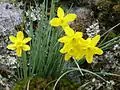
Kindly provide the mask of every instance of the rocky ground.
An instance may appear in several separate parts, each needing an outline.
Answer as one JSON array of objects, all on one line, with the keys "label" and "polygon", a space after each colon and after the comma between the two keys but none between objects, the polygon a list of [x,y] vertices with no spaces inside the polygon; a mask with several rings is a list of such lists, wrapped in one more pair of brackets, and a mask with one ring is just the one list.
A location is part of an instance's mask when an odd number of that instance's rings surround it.
[{"label": "rocky ground", "polygon": [[[12,4],[8,3],[0,2],[0,88],[1,90],[5,90],[5,88],[7,88],[6,90],[9,90],[9,87],[11,87],[13,83],[8,80],[9,78],[7,77],[8,79],[3,78],[5,71],[3,74],[3,71],[4,69],[9,71],[13,73],[13,74],[15,73],[11,71],[16,67],[16,61],[15,52],[13,51],[8,50],[6,47],[10,42],[9,41],[9,35],[15,35],[17,31],[14,26],[16,25],[20,25],[22,21],[21,20],[21,14],[23,10],[20,9],[16,7]],[[85,33],[85,38],[88,37],[92,37],[101,32],[100,24],[98,20],[94,18],[94,11],[92,11],[91,5],[101,0],[80,0],[78,1],[82,1],[77,4],[78,5],[82,3],[83,5],[83,2],[86,6],[77,7],[73,8],[70,12],[75,13],[79,16],[77,18],[78,22],[76,23],[74,22],[70,23],[71,27],[76,30],[79,31],[81,31]],[[113,49],[109,49],[105,51],[103,55],[99,57],[97,55],[94,59],[94,62],[90,65],[89,66],[87,65],[81,67],[94,71],[103,72],[109,72],[117,74],[120,74],[120,43],[119,43],[114,46],[113,45]],[[90,80],[90,84],[87,84],[86,90],[119,90],[120,88],[120,78],[112,76],[113,77],[105,77],[105,79],[106,79],[112,83],[112,86],[108,87],[109,86],[104,87],[105,85],[106,84],[102,82],[96,78],[95,78],[91,76],[91,79],[90,77],[86,77],[85,76],[86,80],[83,80],[84,77],[79,79],[77,78],[79,80],[73,79],[78,82],[85,83],[89,82]],[[63,2],[61,3],[65,3],[67,2]],[[93,3],[90,2],[93,1]],[[72,77],[71,74],[70,76]],[[77,1],[79,0],[75,0]],[[35,16],[34,18],[36,18]],[[81,81],[82,80],[84,81]],[[107,87],[109,88],[106,88]]]}]

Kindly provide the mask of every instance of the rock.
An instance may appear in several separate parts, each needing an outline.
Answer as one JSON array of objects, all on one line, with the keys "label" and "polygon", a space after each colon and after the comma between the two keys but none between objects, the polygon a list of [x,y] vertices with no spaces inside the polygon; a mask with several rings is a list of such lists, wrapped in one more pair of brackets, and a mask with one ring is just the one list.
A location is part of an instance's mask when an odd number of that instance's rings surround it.
[{"label": "rock", "polygon": [[[22,13],[22,10],[18,9],[11,4],[10,3],[0,2],[0,70],[2,71],[6,71],[6,70],[11,72],[12,74],[16,73],[13,71],[16,69],[16,65],[17,61],[15,60],[17,60],[15,56],[16,56],[15,53],[15,51],[8,50],[6,47],[7,47],[7,45],[11,43],[9,39],[10,34],[11,35],[15,35],[17,31],[15,30],[14,26],[16,25],[20,25],[21,23],[21,18],[20,14]],[[0,90],[8,90],[8,86],[7,86],[8,84],[11,88],[13,84],[14,85],[12,80],[10,80],[11,78],[11,77],[9,74],[10,78],[8,76],[7,79],[9,78],[10,81],[9,81],[5,80],[5,81],[6,83],[3,85],[0,83]],[[4,74],[3,76],[1,72],[0,74],[4,77]],[[1,82],[4,81],[4,80],[1,80],[0,81]],[[5,72],[2,73],[5,74]]]},{"label": "rock", "polygon": [[90,28],[86,28],[86,32],[88,36],[88,37],[92,38],[100,33],[99,22],[97,21],[95,22],[90,26],[88,27]]},{"label": "rock", "polygon": [[[0,2],[0,29],[1,27],[0,31],[4,30],[2,31],[5,32],[6,30],[11,31],[13,31],[14,27],[14,25],[18,25],[21,24],[21,19],[20,15],[22,12],[23,11],[19,9],[17,10],[12,4]],[[4,35],[6,34],[4,33],[3,33]]]},{"label": "rock", "polygon": [[13,35],[17,32],[16,31],[14,28],[15,25],[17,25],[21,24],[21,19],[20,15],[22,12],[22,10],[18,9],[17,11],[16,9],[12,4],[8,3],[0,2],[0,54],[3,55],[1,54],[5,55],[3,54],[8,53],[8,49],[7,51],[6,47],[9,42],[8,38],[10,34],[11,35]]},{"label": "rock", "polygon": [[85,39],[87,36],[86,32],[86,28],[88,28],[91,24],[92,26],[92,24],[94,20],[92,10],[86,7],[77,7],[79,8],[75,8],[70,11],[70,13],[74,13],[78,16],[77,17],[76,21],[72,22],[69,23],[72,28],[77,31],[82,31],[84,33]]},{"label": "rock", "polygon": [[10,44],[9,36],[11,35],[15,35],[16,34],[16,30],[14,28],[15,25],[20,25],[21,23],[21,19],[20,15],[22,12],[22,10],[18,9],[11,4],[9,3],[0,2],[0,64],[6,65],[9,66],[9,69],[13,67],[10,66],[13,66],[14,67],[13,63],[14,65],[16,61],[15,54],[15,52],[7,49],[8,48],[6,48],[8,44]]}]

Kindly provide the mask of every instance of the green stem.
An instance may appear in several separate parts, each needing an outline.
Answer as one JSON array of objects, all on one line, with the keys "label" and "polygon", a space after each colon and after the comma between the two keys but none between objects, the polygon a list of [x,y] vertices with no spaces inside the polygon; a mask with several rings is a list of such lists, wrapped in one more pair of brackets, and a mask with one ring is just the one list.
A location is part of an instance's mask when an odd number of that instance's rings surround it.
[{"label": "green stem", "polygon": [[99,44],[98,46],[100,46],[106,39],[110,33],[110,31],[103,39]]},{"label": "green stem", "polygon": [[46,85],[44,89],[45,90],[45,88],[46,88],[52,83],[56,81],[57,80],[53,80],[51,81]]},{"label": "green stem", "polygon": [[63,76],[70,72],[74,71],[76,70],[70,70],[68,71],[67,71],[60,76],[57,80],[53,88],[53,90],[55,90],[55,88],[57,84]]},{"label": "green stem", "polygon": [[74,58],[74,61],[78,68],[82,76],[84,76],[84,75],[81,70],[81,69],[76,60]]},{"label": "green stem", "polygon": [[17,59],[17,64],[16,63],[17,69],[17,73],[19,80],[21,78],[20,73],[19,67],[21,66],[17,66],[20,65],[20,62],[18,57],[16,57]]},{"label": "green stem", "polygon": [[20,80],[20,73],[18,65],[16,65],[17,67],[17,71],[18,77]]},{"label": "green stem", "polygon": [[[107,83],[110,83],[107,81],[99,75],[93,72],[86,69],[80,69],[83,71],[94,75],[98,77]],[[70,69],[77,70],[78,70],[78,68],[72,68]]]},{"label": "green stem", "polygon": [[27,65],[26,52],[23,52],[23,66],[24,78],[25,85],[26,87],[27,76],[27,72],[28,68]]},{"label": "green stem", "polygon": [[97,45],[100,47],[105,46],[105,45],[115,41],[120,38],[120,36],[116,37],[100,45]]},{"label": "green stem", "polygon": [[[78,71],[80,69],[76,68],[71,68],[71,70],[69,70],[62,74],[57,80],[53,88],[53,90],[55,90],[55,88],[58,83],[63,76],[73,71]],[[107,81],[103,78],[97,74],[91,71],[84,69],[81,68],[82,71],[85,72],[92,74],[98,77],[104,81],[109,84],[110,82]]]},{"label": "green stem", "polygon": [[20,72],[20,79],[23,79],[23,67],[21,58],[18,57],[19,61],[19,66],[20,64],[19,68]]},{"label": "green stem", "polygon": [[101,49],[105,49],[116,44],[120,42],[120,40],[119,40],[117,41],[116,41],[110,44],[104,45],[106,46],[101,47]]},{"label": "green stem", "polygon": [[120,23],[117,24],[108,30],[103,34],[100,36],[102,37],[106,34],[111,31],[115,28],[120,25]]}]

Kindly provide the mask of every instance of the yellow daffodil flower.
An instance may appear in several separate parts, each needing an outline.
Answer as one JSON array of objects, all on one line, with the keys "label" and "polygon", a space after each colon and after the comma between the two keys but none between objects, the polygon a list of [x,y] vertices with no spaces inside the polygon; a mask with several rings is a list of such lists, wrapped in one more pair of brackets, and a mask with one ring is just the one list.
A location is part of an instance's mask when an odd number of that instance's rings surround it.
[{"label": "yellow daffodil flower", "polygon": [[81,37],[83,36],[82,32],[74,32],[72,28],[68,27],[67,26],[64,30],[66,34],[66,36],[64,36],[57,40],[60,42],[65,44],[64,45],[63,48],[59,51],[64,54],[65,54],[65,60],[69,60],[72,56],[73,57],[77,60],[79,60],[84,56],[85,56],[88,63],[92,63],[93,57],[94,54],[98,54],[99,55],[103,54],[103,52],[100,48],[96,47],[97,44],[100,39],[100,35],[98,35],[91,39],[92,38],[88,38],[85,40]]},{"label": "yellow daffodil flower", "polygon": [[21,56],[22,52],[22,50],[25,51],[31,50],[30,49],[29,45],[26,45],[26,43],[27,43],[33,38],[27,37],[29,38],[24,38],[24,35],[22,31],[19,31],[16,36],[17,37],[15,37],[11,35],[9,38],[11,41],[12,42],[15,44],[10,44],[6,47],[11,50],[16,50],[17,56]]},{"label": "yellow daffodil flower", "polygon": [[86,59],[88,63],[92,63],[93,57],[94,54],[98,54],[99,55],[103,54],[103,52],[100,48],[96,47],[96,45],[100,39],[100,35],[96,35],[95,37],[91,39],[92,38],[87,38],[86,43],[85,49],[86,47],[85,51],[87,52],[85,53]]},{"label": "yellow daffodil flower", "polygon": [[83,57],[85,55],[81,52],[82,48],[81,50],[82,44],[80,44],[84,42],[84,39],[82,38],[83,34],[82,32],[77,32],[75,33],[72,28],[66,27],[65,30],[65,32],[67,36],[63,36],[62,38],[58,39],[58,41],[64,43],[64,45],[62,49],[59,51],[64,54],[65,52],[65,60],[69,60],[71,56],[72,57],[73,57],[77,59],[77,60]]},{"label": "yellow daffodil flower", "polygon": [[57,11],[57,14],[58,18],[53,18],[50,22],[51,26],[53,26],[57,27],[58,26],[62,26],[64,28],[69,26],[68,23],[69,22],[74,21],[76,18],[77,17],[76,14],[68,14],[65,16],[64,17],[64,12],[62,8],[60,6]]}]

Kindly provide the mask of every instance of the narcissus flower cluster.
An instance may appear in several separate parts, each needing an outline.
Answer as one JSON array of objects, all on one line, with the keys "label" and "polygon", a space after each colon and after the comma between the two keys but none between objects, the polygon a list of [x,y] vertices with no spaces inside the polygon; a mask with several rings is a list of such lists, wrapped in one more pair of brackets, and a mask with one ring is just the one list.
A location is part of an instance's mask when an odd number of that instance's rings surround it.
[{"label": "narcissus flower cluster", "polygon": [[100,35],[96,35],[95,37],[91,38],[87,38],[86,41],[83,37],[82,39],[83,36],[83,33],[81,32],[76,32],[71,28],[70,27],[68,24],[68,22],[73,21],[75,20],[76,16],[75,14],[69,14],[64,17],[64,10],[63,12],[62,8],[59,7],[57,12],[58,18],[53,18],[50,22],[51,26],[62,26],[62,27],[64,30],[66,35],[58,39],[58,42],[64,43],[64,45],[62,49],[59,51],[64,54],[65,54],[65,60],[69,60],[72,57],[76,59],[77,60],[79,60],[85,56],[88,63],[92,63],[93,57],[94,54],[98,54],[99,55],[103,54],[103,52],[100,48],[96,47],[97,44],[100,39]]},{"label": "narcissus flower cluster", "polygon": [[33,38],[27,37],[29,38],[24,38],[24,35],[22,31],[19,31],[16,36],[17,37],[11,36],[13,35],[9,36],[9,39],[12,40],[10,41],[14,43],[12,44],[10,44],[6,47],[11,50],[16,50],[17,56],[19,56],[20,57],[22,53],[22,49],[24,51],[29,51],[30,49],[29,45],[26,45],[26,43],[27,43]]}]

